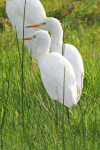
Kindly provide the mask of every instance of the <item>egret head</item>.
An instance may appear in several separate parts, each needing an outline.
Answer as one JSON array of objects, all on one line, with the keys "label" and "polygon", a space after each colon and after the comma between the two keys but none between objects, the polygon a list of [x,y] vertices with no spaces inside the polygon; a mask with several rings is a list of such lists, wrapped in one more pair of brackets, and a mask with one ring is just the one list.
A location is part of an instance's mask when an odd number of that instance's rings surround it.
[{"label": "egret head", "polygon": [[[42,48],[43,49],[48,49],[50,46],[50,37],[48,33],[48,32],[40,30],[41,31],[36,31],[33,36],[29,37],[25,37],[24,40],[34,40],[35,43],[36,41],[37,46]],[[19,39],[22,40],[24,39]]]},{"label": "egret head", "polygon": [[43,19],[41,23],[37,24],[30,25],[24,28],[38,27],[41,29],[47,30],[52,34],[50,35],[54,34],[57,34],[58,32],[63,33],[63,32],[60,21],[55,18],[51,17],[47,17],[46,19]]}]

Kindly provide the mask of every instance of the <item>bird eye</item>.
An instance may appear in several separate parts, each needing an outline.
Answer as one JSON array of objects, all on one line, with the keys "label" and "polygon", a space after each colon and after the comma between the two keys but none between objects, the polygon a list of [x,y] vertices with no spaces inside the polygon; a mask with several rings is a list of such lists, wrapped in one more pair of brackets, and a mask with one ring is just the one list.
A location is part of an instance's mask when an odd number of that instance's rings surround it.
[{"label": "bird eye", "polygon": [[46,25],[46,22],[43,22],[43,25]]},{"label": "bird eye", "polygon": [[36,35],[31,36],[34,38],[36,38]]}]

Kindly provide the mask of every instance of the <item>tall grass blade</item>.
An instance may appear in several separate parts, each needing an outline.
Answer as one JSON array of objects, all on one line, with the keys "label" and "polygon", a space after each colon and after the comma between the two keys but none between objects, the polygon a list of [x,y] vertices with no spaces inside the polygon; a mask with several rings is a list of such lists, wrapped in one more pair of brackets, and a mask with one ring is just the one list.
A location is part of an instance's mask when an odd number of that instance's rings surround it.
[{"label": "tall grass blade", "polygon": [[86,146],[85,141],[85,134],[84,130],[85,132],[85,127],[83,115],[82,113],[82,126],[83,132],[83,136],[84,148],[85,149],[86,147],[85,144]]},{"label": "tall grass blade", "polygon": [[[54,100],[55,104],[54,103],[55,107],[55,114],[56,122],[55,120],[56,124],[56,128],[58,125],[58,110],[57,103],[58,101],[56,100]],[[58,90],[56,85],[57,97],[57,98],[59,101],[59,95]]]},{"label": "tall grass blade", "polygon": [[5,104],[4,109],[2,120],[1,125],[1,149],[3,150],[3,130],[5,119],[7,107],[7,105],[9,94],[10,80],[10,62],[9,65],[9,75],[7,83],[8,82],[7,92],[7,96]]},{"label": "tall grass blade", "polygon": [[22,67],[21,65],[22,69],[22,120],[23,132],[23,134],[25,129],[24,128],[24,108],[23,95],[25,94],[23,94],[24,80],[23,68],[23,64],[24,54],[24,28],[25,16],[25,12],[26,4],[26,0],[25,1],[24,7],[24,11],[23,24],[23,41],[22,45],[23,43],[22,48]]},{"label": "tall grass blade", "polygon": [[64,68],[64,75],[63,88],[63,111],[62,124],[62,134],[63,146],[64,150],[65,150],[65,145],[64,132],[64,100],[65,88],[65,66]]},{"label": "tall grass blade", "polygon": [[76,132],[74,136],[73,145],[72,146],[72,150],[75,150],[75,143],[77,134],[81,124],[83,121],[82,121],[85,114],[88,106],[87,106],[83,113],[82,112],[82,117],[80,122],[76,130]]},{"label": "tall grass blade", "polygon": [[18,40],[17,36],[17,32],[16,30],[16,34],[17,46],[19,55],[20,63],[21,65],[21,57],[20,53]]}]

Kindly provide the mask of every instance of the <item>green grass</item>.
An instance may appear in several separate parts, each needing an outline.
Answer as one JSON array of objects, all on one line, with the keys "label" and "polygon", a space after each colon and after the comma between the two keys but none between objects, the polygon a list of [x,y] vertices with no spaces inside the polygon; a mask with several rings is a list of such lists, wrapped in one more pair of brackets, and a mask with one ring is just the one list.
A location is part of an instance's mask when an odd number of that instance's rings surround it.
[{"label": "green grass", "polygon": [[[0,149],[9,150],[15,150],[23,149],[27,150],[31,149],[40,150],[63,150],[64,148],[63,144],[65,141],[65,150],[89,150],[91,149],[96,150],[100,150],[100,41],[100,15],[99,17],[100,9],[100,1],[75,1],[73,4],[73,0],[69,1],[63,0],[63,2],[60,0],[59,1],[55,0],[53,2],[49,0],[45,1],[41,0],[47,13],[47,16],[53,16],[59,19],[72,5],[73,9],[67,16],[61,18],[60,22],[61,21],[64,32],[64,43],[68,43],[72,44],[77,47],[83,59],[85,75],[84,80],[84,86],[82,95],[81,100],[81,110],[79,105],[74,107],[70,108],[70,122],[68,122],[66,108],[64,111],[64,138],[62,138],[63,112],[63,105],[58,102],[58,126],[56,127],[56,123],[54,104],[54,100],[50,99],[50,98],[46,92],[40,77],[40,73],[37,62],[36,58],[33,58],[31,63],[29,53],[26,47],[24,48],[23,69],[23,102],[22,99],[22,43],[19,42],[17,43],[16,33],[11,26],[8,20],[2,17],[3,29],[1,29],[0,38],[0,90],[0,98],[1,96],[0,105],[0,124],[1,132],[0,130],[1,145]],[[24,112],[24,116],[22,118],[22,107]],[[23,130],[23,122],[24,124],[24,133]]]}]

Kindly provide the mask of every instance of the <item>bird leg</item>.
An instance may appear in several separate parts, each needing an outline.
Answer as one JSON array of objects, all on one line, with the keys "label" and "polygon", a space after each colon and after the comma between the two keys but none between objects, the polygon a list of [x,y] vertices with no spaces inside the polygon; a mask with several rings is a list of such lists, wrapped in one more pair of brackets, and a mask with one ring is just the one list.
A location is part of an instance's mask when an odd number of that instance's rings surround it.
[{"label": "bird leg", "polygon": [[58,124],[58,113],[57,104],[57,100],[55,100],[55,110],[56,122],[56,127]]},{"label": "bird leg", "polygon": [[69,109],[70,108],[66,107],[68,119],[69,122]]},{"label": "bird leg", "polygon": [[31,63],[32,61],[32,48],[30,48],[30,52],[29,52]]}]

